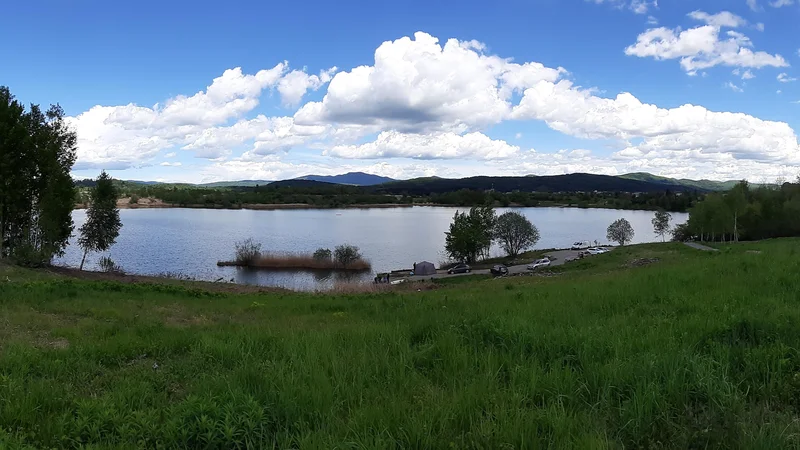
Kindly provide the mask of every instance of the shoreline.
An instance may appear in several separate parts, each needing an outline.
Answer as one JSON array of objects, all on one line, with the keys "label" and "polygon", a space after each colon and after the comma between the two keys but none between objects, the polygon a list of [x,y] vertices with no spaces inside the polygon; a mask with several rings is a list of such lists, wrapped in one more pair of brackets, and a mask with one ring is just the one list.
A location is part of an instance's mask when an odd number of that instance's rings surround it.
[{"label": "shoreline", "polygon": [[[425,207],[461,208],[469,208],[473,206],[430,203],[416,203],[412,204],[394,203],[368,204],[355,204],[331,206],[316,205],[301,203],[273,204],[243,204],[239,206],[231,206],[227,207],[220,205],[193,204],[183,205],[165,203],[155,199],[148,203],[129,204],[121,199],[117,204],[117,209],[198,209],[221,210],[260,210],[264,211],[281,210],[324,210],[347,209],[383,209]],[[586,209],[602,209],[624,211],[657,211],[654,209],[640,209],[612,208],[605,205],[597,205],[581,206],[569,204],[545,204],[533,206],[527,206],[513,203],[506,206],[496,204],[495,208],[563,208]],[[82,210],[88,207],[84,204],[75,204],[73,210]],[[667,211],[676,214],[689,214],[685,211]]]},{"label": "shoreline", "polygon": [[[292,203],[288,204],[243,204],[240,206],[230,206],[197,204],[181,205],[165,203],[160,202],[156,203],[130,204],[118,202],[117,209],[201,209],[224,210],[291,210],[314,209],[343,209],[410,208],[416,206],[450,206],[448,205],[424,204],[401,204],[397,203],[377,204],[367,204],[328,206]],[[88,208],[85,204],[76,204],[73,209],[79,210]]]}]

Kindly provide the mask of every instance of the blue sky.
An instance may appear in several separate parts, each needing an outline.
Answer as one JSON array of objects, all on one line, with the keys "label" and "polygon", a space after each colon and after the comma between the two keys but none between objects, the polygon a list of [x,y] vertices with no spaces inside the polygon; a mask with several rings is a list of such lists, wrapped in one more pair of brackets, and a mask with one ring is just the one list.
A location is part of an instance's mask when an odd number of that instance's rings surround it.
[{"label": "blue sky", "polygon": [[615,0],[558,0],[482,2],[225,2],[116,2],[35,0],[4,5],[5,24],[0,36],[7,45],[0,78],[22,102],[62,104],[80,137],[75,177],[95,176],[102,168],[124,179],[201,182],[237,179],[282,179],[311,173],[330,174],[359,170],[395,177],[548,174],[577,172],[616,174],[636,171],[690,178],[770,180],[800,176],[800,150],[796,130],[800,129],[800,33],[800,1],[782,0],[673,1]]}]

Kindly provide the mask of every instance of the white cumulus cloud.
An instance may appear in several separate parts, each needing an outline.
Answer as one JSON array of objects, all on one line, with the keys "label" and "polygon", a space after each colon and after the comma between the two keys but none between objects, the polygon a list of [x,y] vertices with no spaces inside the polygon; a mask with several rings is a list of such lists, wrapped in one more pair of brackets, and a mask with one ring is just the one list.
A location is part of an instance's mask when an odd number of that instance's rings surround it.
[{"label": "white cumulus cloud", "polygon": [[396,129],[403,132],[442,131],[464,131],[501,122],[508,114],[512,105],[509,101],[513,93],[539,80],[557,80],[565,71],[560,68],[548,68],[536,62],[518,64],[497,56],[483,54],[484,45],[474,41],[448,40],[442,47],[436,37],[418,31],[412,39],[408,37],[383,43],[375,52],[373,66],[360,66],[348,71],[339,72],[334,76],[322,101],[306,103],[295,115],[295,123],[307,125],[333,124],[346,124],[377,127],[381,129]]},{"label": "white cumulus cloud", "polygon": [[725,12],[714,15],[710,15],[701,11],[696,11],[689,14],[693,18],[706,22],[706,25],[685,30],[662,27],[647,30],[638,36],[636,42],[625,49],[627,56],[650,57],[659,60],[668,60],[679,59],[681,67],[689,74],[695,75],[698,71],[720,65],[757,69],[769,66],[774,67],[785,67],[789,65],[781,55],[768,53],[763,51],[754,51],[752,41],[745,35],[737,31],[729,30],[724,33],[725,38],[720,36],[722,27],[738,27],[747,23],[738,16]]},{"label": "white cumulus cloud", "polygon": [[494,140],[481,133],[475,132],[462,135],[450,132],[431,134],[412,134],[393,131],[386,131],[380,133],[375,141],[359,145],[344,145],[336,146],[325,152],[329,155],[342,158],[359,159],[390,158],[437,159],[503,159],[516,155],[520,150],[518,146],[511,145],[502,140]]},{"label": "white cumulus cloud", "polygon": [[281,96],[284,105],[289,106],[293,106],[298,104],[308,90],[316,91],[331,80],[333,74],[338,70],[335,66],[331,68],[321,71],[319,75],[309,75],[303,70],[294,70],[285,75],[278,84],[277,89]]}]

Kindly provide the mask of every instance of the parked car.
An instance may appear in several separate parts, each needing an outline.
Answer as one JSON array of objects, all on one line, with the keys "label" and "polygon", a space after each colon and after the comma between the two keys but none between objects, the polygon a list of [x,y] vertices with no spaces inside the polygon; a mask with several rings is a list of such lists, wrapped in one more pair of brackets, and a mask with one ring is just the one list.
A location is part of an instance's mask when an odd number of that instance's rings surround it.
[{"label": "parked car", "polygon": [[573,244],[571,248],[573,250],[583,250],[588,248],[589,246],[588,242],[582,241],[578,241],[574,243]]},{"label": "parked car", "polygon": [[603,248],[595,247],[585,250],[588,252],[593,255],[603,254],[604,253],[608,252],[608,250]]},{"label": "parked car", "polygon": [[447,271],[448,274],[460,274],[467,273],[471,272],[471,269],[469,265],[465,264],[461,263],[463,264],[458,264]]},{"label": "parked car", "polygon": [[502,265],[494,265],[490,270],[491,274],[499,276],[508,274],[508,269],[506,266]]},{"label": "parked car", "polygon": [[546,267],[550,266],[551,262],[548,258],[543,258],[533,262],[527,266],[527,270],[535,270],[542,267]]}]

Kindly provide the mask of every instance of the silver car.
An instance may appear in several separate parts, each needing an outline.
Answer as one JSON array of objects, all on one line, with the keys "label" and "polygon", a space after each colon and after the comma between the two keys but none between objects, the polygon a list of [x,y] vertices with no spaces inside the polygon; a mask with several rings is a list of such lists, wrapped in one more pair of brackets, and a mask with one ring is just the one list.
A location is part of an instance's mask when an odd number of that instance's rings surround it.
[{"label": "silver car", "polygon": [[550,266],[551,262],[548,258],[544,258],[537,260],[528,265],[527,266],[527,270],[532,270],[532,271],[542,267],[546,267]]}]

